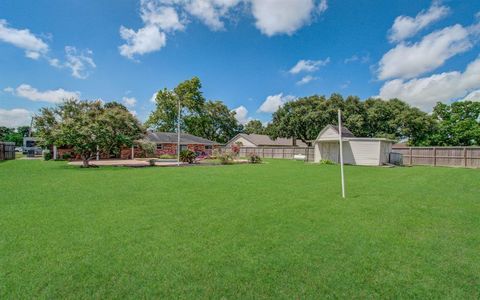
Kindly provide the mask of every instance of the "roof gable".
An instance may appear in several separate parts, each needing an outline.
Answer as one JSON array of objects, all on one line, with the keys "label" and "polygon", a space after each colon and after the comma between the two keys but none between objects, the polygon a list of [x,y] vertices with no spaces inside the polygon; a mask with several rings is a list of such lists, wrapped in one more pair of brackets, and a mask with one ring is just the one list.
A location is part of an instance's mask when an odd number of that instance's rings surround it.
[{"label": "roof gable", "polygon": [[[338,126],[335,126],[330,124],[326,126],[325,126],[320,132],[317,137],[317,140],[324,139],[332,139],[337,138],[338,140],[339,130]],[[347,128],[342,126],[342,137],[355,137],[351,131]]]},{"label": "roof gable", "polygon": [[[274,140],[267,135],[255,134],[250,134],[240,133],[227,143],[229,144],[231,143],[239,137],[241,137],[248,141],[257,146],[293,146],[293,142],[292,138],[278,138]],[[298,146],[302,147],[306,147],[307,145],[302,141],[297,139],[296,144]]]}]

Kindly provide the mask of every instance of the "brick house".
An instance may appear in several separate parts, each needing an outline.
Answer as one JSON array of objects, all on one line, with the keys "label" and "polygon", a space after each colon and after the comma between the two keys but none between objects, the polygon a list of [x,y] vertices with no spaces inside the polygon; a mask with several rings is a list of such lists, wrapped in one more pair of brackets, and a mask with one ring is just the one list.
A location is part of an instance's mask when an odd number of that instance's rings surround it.
[{"label": "brick house", "polygon": [[[178,141],[177,133],[171,132],[158,132],[148,131],[144,139],[156,144],[156,156],[168,154],[169,155],[175,155],[177,152],[177,139]],[[180,147],[181,151],[189,149],[199,155],[209,155],[213,150],[222,147],[222,144],[186,133],[181,133],[180,142]],[[121,150],[120,158],[125,159],[131,159],[133,149],[127,148]],[[142,153],[141,149],[134,147],[134,157],[141,157]]]},{"label": "brick house", "polygon": [[[177,133],[165,132],[156,132],[148,131],[144,138],[144,139],[152,142],[156,144],[156,149],[155,156],[158,156],[166,154],[172,155],[176,155],[177,151]],[[217,149],[222,147],[222,144],[189,134],[185,133],[181,134],[180,144],[181,150],[189,149],[199,155],[208,155],[212,153],[213,149]],[[68,154],[71,159],[80,159],[79,155],[75,154],[71,147],[59,147],[56,151],[56,155],[58,158],[62,158],[64,154]],[[132,159],[132,148],[122,148],[120,154],[120,159]],[[133,147],[134,157],[142,157],[143,153],[139,147]],[[110,158],[110,155],[105,153],[99,153],[99,158],[106,159]],[[53,146],[52,145],[51,152],[55,153]]]}]

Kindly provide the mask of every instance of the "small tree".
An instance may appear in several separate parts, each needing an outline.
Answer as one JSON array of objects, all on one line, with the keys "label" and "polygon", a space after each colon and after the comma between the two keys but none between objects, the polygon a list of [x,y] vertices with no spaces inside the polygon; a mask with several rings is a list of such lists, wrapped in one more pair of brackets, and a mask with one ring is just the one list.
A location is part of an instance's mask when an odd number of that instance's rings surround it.
[{"label": "small tree", "polygon": [[142,152],[143,156],[148,157],[152,157],[155,155],[156,145],[155,143],[144,139],[136,141],[137,146],[138,145]]},{"label": "small tree", "polygon": [[134,140],[140,138],[143,132],[143,129],[137,119],[127,111],[115,106],[104,106],[101,101],[81,101],[73,100],[67,100],[53,108],[42,108],[39,115],[34,118],[34,123],[37,130],[37,136],[41,139],[43,146],[48,146],[52,145],[61,146],[71,146],[75,152],[82,158],[83,163],[82,167],[89,167],[89,161],[95,157],[98,151],[110,153],[113,148],[117,147],[120,143],[126,146],[131,146]]}]

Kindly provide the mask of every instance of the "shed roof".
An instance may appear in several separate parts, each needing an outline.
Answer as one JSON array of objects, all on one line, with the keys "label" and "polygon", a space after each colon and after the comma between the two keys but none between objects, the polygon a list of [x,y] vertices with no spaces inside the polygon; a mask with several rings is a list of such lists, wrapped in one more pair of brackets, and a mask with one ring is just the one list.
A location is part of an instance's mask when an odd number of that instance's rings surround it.
[{"label": "shed roof", "polygon": [[[156,132],[148,131],[146,137],[146,138],[152,142],[162,144],[177,144],[177,133],[171,132]],[[182,144],[194,144],[215,145],[220,145],[220,143],[186,133],[181,133],[180,142]]]},{"label": "shed roof", "polygon": [[[254,134],[250,134],[240,133],[235,137],[230,141],[232,141],[239,137],[243,137],[245,139],[249,141],[257,146],[293,146],[293,139],[291,138],[278,138],[274,140],[267,135]],[[303,147],[307,147],[307,146],[302,140],[298,139],[296,141],[296,146]]]}]

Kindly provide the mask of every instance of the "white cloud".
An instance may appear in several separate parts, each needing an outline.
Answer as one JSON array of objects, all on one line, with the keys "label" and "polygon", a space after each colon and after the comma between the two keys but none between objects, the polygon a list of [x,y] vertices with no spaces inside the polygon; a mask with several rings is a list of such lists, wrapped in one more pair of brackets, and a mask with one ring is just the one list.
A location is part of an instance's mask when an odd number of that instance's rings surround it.
[{"label": "white cloud", "polygon": [[480,101],[480,89],[478,90],[476,90],[469,93],[466,97],[461,100],[466,101]]},{"label": "white cloud", "polygon": [[324,60],[316,60],[318,61],[310,60],[299,60],[295,66],[291,68],[289,72],[292,74],[297,74],[303,72],[313,72],[317,70],[322,66],[323,66],[327,65],[330,61],[329,57]]},{"label": "white cloud", "polygon": [[27,29],[17,29],[9,27],[5,19],[0,19],[0,41],[6,42],[24,50],[27,57],[33,59],[38,59],[42,55],[48,52],[49,48],[47,44],[41,39],[37,37],[33,34]]},{"label": "white cloud", "polygon": [[327,0],[321,0],[318,6],[318,9],[319,13],[323,13],[324,12],[328,9],[328,5]]},{"label": "white cloud", "polygon": [[32,101],[37,101],[53,103],[59,103],[66,99],[74,98],[77,99],[80,97],[80,92],[75,92],[67,91],[63,89],[40,91],[27,84],[22,84],[15,89],[10,88],[4,89],[7,91],[18,97],[25,98]]},{"label": "white cloud", "polygon": [[446,60],[458,54],[469,50],[472,46],[469,36],[469,30],[457,24],[429,34],[424,37],[421,41],[410,45],[403,42],[399,44],[384,55],[379,63],[378,78],[382,80],[393,78],[402,78],[406,79],[415,77],[424,73],[434,70],[444,64]]},{"label": "white cloud", "polygon": [[11,128],[15,128],[21,126],[29,125],[31,121],[32,113],[29,111],[25,109],[18,108],[9,110],[3,109],[0,108],[0,126],[3,126]]},{"label": "white cloud", "polygon": [[221,20],[228,14],[229,10],[238,5],[242,1],[238,0],[192,0],[187,2],[185,8],[191,15],[196,17],[206,24],[210,29],[215,30],[219,30],[224,29],[224,22]]},{"label": "white cloud", "polygon": [[316,80],[319,78],[317,77],[312,76],[310,75],[306,75],[308,76],[304,76],[301,80],[296,83],[298,85],[303,85],[311,82],[312,81]]},{"label": "white cloud", "polygon": [[127,107],[134,107],[136,105],[137,101],[134,97],[124,97],[123,96],[122,101]]},{"label": "white cloud", "polygon": [[159,50],[166,45],[166,34],[160,31],[160,29],[156,26],[149,25],[140,29],[136,31],[121,26],[120,30],[120,34],[122,38],[126,41],[126,44],[121,45],[119,48],[121,55],[130,58],[137,54],[141,55]]},{"label": "white cloud", "polygon": [[248,111],[244,105],[238,107],[233,110],[236,114],[235,113],[235,117],[240,124],[245,124],[249,122],[253,118],[248,117]]},{"label": "white cloud", "polygon": [[120,36],[127,42],[119,47],[120,54],[131,59],[136,55],[142,55],[159,50],[166,45],[167,38],[165,32],[172,32],[184,29],[184,25],[180,19],[174,7],[163,5],[166,4],[175,4],[181,1],[169,0],[142,0],[141,3],[140,13],[144,26],[136,31],[132,29],[120,26]]},{"label": "white cloud", "polygon": [[326,9],[326,3],[320,5],[318,10],[315,9],[315,0],[250,0],[252,7],[252,13],[256,21],[255,25],[261,32],[268,36],[271,36],[279,34],[286,34],[290,35],[305,25],[309,23],[316,12],[323,12],[322,9]]},{"label": "white cloud", "polygon": [[390,42],[399,42],[413,36],[421,30],[431,24],[439,20],[444,17],[449,13],[450,9],[445,6],[439,5],[440,2],[434,1],[431,6],[428,10],[424,10],[419,13],[413,18],[409,16],[398,16],[395,20],[393,25],[389,33],[389,38]]},{"label": "white cloud", "polygon": [[413,105],[426,110],[431,110],[434,105],[438,102],[443,102],[451,100],[459,99],[466,96],[469,92],[480,88],[480,57],[469,64],[463,73],[458,71],[446,72],[432,75],[428,77],[413,79],[406,81],[399,79],[386,82],[380,89],[379,97],[384,99],[397,98],[404,100]]},{"label": "white cloud", "polygon": [[286,34],[290,35],[305,25],[309,24],[314,17],[324,12],[328,7],[327,0],[205,0],[141,0],[140,15],[144,26],[137,30],[121,26],[119,32],[125,43],[119,47],[120,54],[131,59],[136,55],[141,55],[159,50],[166,45],[167,33],[172,33],[179,30],[184,30],[188,22],[187,15],[199,20],[212,30],[224,30],[226,19],[237,18],[240,13],[231,12],[241,6],[251,12],[255,20],[256,27],[263,33],[269,36],[280,34]]},{"label": "white cloud", "polygon": [[158,93],[156,92],[155,92],[150,99],[150,102],[155,103],[156,103],[156,97]]},{"label": "white cloud", "polygon": [[352,55],[352,56],[345,59],[344,58],[344,63],[347,64],[355,62],[359,62],[363,64],[369,62],[370,60],[370,55],[368,52],[366,55],[360,56],[356,54]]},{"label": "white cloud", "polygon": [[161,29],[165,31],[170,31],[183,30],[185,25],[181,22],[176,10],[172,7],[164,6],[160,6],[157,2],[153,1],[148,1],[142,0],[141,13],[141,17],[144,23],[148,25],[156,26]]},{"label": "white cloud", "polygon": [[297,98],[291,95],[285,95],[284,97],[283,93],[280,93],[280,94],[268,96],[266,99],[259,108],[258,112],[268,113],[272,113],[276,111],[281,106],[285,103],[289,101],[293,101]]},{"label": "white cloud", "polygon": [[91,50],[79,51],[74,47],[70,46],[65,47],[66,56],[66,60],[65,66],[71,69],[73,76],[80,79],[85,79],[90,75],[89,68],[96,68],[95,64],[92,57],[93,53]]}]

